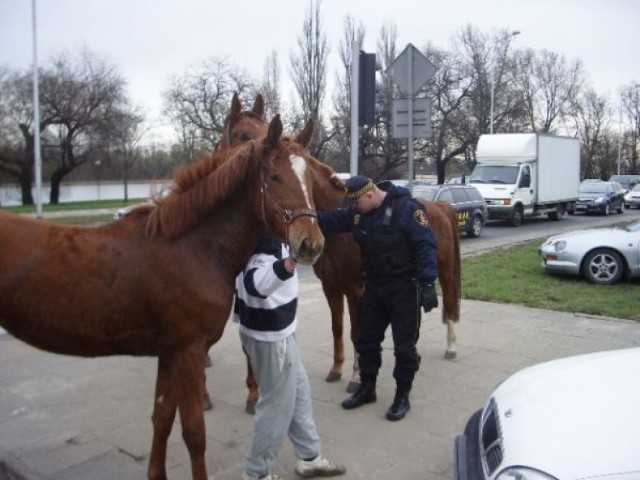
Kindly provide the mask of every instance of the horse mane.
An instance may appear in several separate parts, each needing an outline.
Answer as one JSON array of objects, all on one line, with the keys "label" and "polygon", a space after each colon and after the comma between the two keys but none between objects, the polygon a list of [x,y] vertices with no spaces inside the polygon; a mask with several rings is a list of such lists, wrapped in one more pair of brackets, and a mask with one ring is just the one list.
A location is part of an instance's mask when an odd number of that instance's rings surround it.
[{"label": "horse mane", "polygon": [[176,172],[174,186],[166,197],[155,200],[155,205],[151,206],[146,224],[146,236],[151,237],[161,235],[168,239],[174,239],[190,231],[202,220],[206,213],[220,204],[232,194],[240,183],[246,179],[258,157],[256,153],[257,146],[254,140],[238,147],[230,149],[219,149],[201,158],[197,163],[183,167]]}]

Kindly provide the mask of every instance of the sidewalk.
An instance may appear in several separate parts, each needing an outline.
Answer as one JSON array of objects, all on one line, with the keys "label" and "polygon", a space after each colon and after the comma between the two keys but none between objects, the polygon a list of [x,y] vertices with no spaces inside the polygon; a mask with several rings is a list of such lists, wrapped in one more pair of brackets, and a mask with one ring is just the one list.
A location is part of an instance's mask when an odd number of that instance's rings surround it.
[{"label": "sidewalk", "polygon": [[[383,417],[394,396],[394,383],[392,378],[393,354],[390,341],[386,341],[377,402],[347,413],[340,406],[350,374],[350,360],[340,383],[330,384],[323,382],[332,360],[332,339],[328,308],[318,281],[312,276],[301,283],[299,341],[312,386],[315,416],[323,442],[323,454],[348,466],[344,479],[372,479],[442,480],[453,478],[453,442],[471,414],[482,405],[495,385],[514,371],[537,362],[574,354],[640,345],[640,325],[633,322],[464,300],[461,322],[458,329],[458,360],[444,360],[446,328],[440,323],[440,311],[429,314],[423,322],[419,347],[423,360],[412,394],[412,409],[405,420],[393,424]],[[0,461],[29,480],[112,480],[145,479],[152,434],[151,418],[156,364],[153,358],[115,357],[88,359],[43,353],[7,335],[0,335]],[[207,370],[207,384],[214,401],[214,410],[205,413],[207,428],[207,462],[210,479],[237,480],[241,473],[243,457],[249,444],[253,418],[245,413],[244,361],[235,325],[230,323],[221,341],[210,350],[214,365]],[[179,420],[175,422],[168,449],[168,474],[170,479],[191,479],[188,457],[181,436]],[[295,478],[293,451],[286,443],[279,457],[277,473],[289,479]]]}]

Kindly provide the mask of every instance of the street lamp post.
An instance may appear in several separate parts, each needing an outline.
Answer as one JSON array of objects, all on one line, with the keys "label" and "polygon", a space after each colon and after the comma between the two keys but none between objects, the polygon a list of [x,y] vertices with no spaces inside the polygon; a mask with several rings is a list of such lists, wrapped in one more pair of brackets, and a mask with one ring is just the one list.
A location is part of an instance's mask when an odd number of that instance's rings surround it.
[{"label": "street lamp post", "polygon": [[[494,120],[494,107],[495,85],[495,57],[492,62],[491,68],[490,85],[490,134],[493,134]],[[518,29],[504,36],[509,41],[511,37],[514,37],[522,33]]]}]

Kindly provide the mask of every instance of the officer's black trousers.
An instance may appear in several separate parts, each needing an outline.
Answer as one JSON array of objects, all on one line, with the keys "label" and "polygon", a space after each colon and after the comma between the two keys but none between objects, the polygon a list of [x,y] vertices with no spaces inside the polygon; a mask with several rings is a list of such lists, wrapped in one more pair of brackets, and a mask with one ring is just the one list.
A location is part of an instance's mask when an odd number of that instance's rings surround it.
[{"label": "officer's black trousers", "polygon": [[413,278],[404,278],[384,279],[367,278],[365,292],[359,303],[358,312],[358,334],[356,344],[356,349],[359,355],[361,382],[376,379],[382,362],[381,351],[386,329],[391,324],[395,358],[395,367],[393,373],[398,389],[409,392],[419,365],[416,343],[419,335],[420,313],[418,302],[417,288]]}]

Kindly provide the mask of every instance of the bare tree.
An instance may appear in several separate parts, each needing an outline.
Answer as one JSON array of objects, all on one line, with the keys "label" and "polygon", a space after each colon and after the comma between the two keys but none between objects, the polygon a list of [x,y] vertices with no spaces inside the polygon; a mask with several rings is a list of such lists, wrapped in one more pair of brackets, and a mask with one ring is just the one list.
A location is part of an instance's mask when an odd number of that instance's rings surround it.
[{"label": "bare tree", "polygon": [[358,26],[352,16],[346,16],[343,25],[343,34],[338,51],[340,58],[340,65],[336,73],[336,88],[333,95],[333,114],[331,118],[332,131],[334,132],[330,146],[331,154],[327,159],[337,171],[348,171],[350,163],[351,119],[351,79],[354,45],[361,46],[364,40],[365,29],[361,22]]},{"label": "bare tree", "polygon": [[263,82],[260,91],[265,101],[265,114],[266,118],[271,118],[281,112],[280,81],[280,70],[277,53],[273,50],[265,62]]},{"label": "bare tree", "polygon": [[624,149],[626,155],[624,155],[625,161],[625,171],[630,174],[636,174],[640,173],[638,140],[640,137],[640,83],[636,82],[632,82],[631,84],[623,88],[621,97],[623,118],[627,120],[631,127],[625,136]]},{"label": "bare tree", "polygon": [[612,156],[613,133],[610,126],[610,109],[605,98],[598,95],[594,90],[589,89],[581,96],[576,113],[576,120],[578,135],[581,142],[581,178],[599,178],[611,171],[613,155]]},{"label": "bare tree", "polygon": [[[88,161],[92,155],[99,155],[108,145],[116,116],[129,108],[124,91],[124,81],[116,69],[87,50],[83,50],[77,55],[61,55],[51,61],[49,66],[41,69],[39,90],[40,94],[41,118],[39,128],[42,140],[43,160],[43,174],[49,174],[51,186],[50,203],[58,203],[61,183],[68,174]],[[10,143],[5,145],[0,163],[0,168],[15,178],[21,186],[23,204],[32,204],[31,186],[33,181],[34,145],[32,72],[5,75],[2,91],[2,122],[10,126],[5,132]]]},{"label": "bare tree", "polygon": [[309,9],[304,20],[302,32],[297,41],[298,52],[292,52],[291,59],[292,79],[302,104],[301,117],[295,123],[311,118],[316,126],[316,134],[311,150],[314,155],[321,158],[322,147],[328,140],[323,131],[321,111],[326,88],[326,67],[329,48],[326,37],[323,31],[320,12],[321,0],[310,0]]},{"label": "bare tree", "polygon": [[519,54],[517,60],[520,73],[518,83],[525,101],[527,125],[532,131],[541,132],[555,133],[563,126],[566,119],[574,114],[577,100],[585,81],[585,76],[581,61],[576,60],[568,64],[564,57],[556,53],[544,50],[538,52],[528,49]]},{"label": "bare tree", "polygon": [[76,57],[63,55],[54,60],[52,68],[43,74],[43,93],[40,98],[44,111],[51,112],[54,121],[43,134],[43,148],[52,166],[50,180],[50,203],[54,204],[59,203],[60,185],[66,175],[95,156],[103,155],[108,147],[115,129],[117,120],[130,108],[124,90],[125,82],[115,67],[102,60],[85,49]]},{"label": "bare tree", "polygon": [[214,57],[189,70],[181,76],[174,76],[171,81],[171,86],[164,92],[165,112],[174,123],[180,142],[179,150],[184,162],[194,161],[202,152],[214,149],[223,130],[224,123],[233,94],[254,94],[254,83],[246,72],[232,65],[227,58]]}]

